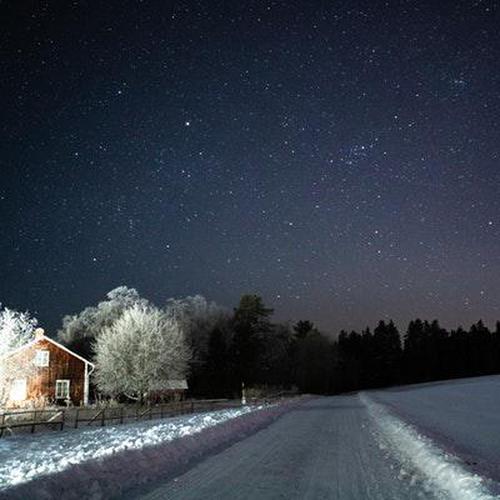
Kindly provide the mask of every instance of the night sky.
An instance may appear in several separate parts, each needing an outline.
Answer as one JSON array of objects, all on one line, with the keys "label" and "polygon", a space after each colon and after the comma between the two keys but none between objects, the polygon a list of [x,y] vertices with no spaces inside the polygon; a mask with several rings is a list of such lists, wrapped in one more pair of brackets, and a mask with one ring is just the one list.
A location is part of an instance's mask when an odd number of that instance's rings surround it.
[{"label": "night sky", "polygon": [[372,325],[379,319],[393,318],[403,328],[411,317],[439,318],[444,326],[467,325],[482,318],[489,324],[500,317],[500,15],[497,1],[334,1],[168,2],[111,0],[97,3],[79,1],[41,2],[4,1],[0,3],[0,131],[0,302],[9,307],[32,310],[53,335],[63,316],[99,302],[109,290],[124,283],[160,305],[169,297],[200,293],[230,309],[243,293],[259,293],[280,320],[310,319],[327,332]]}]

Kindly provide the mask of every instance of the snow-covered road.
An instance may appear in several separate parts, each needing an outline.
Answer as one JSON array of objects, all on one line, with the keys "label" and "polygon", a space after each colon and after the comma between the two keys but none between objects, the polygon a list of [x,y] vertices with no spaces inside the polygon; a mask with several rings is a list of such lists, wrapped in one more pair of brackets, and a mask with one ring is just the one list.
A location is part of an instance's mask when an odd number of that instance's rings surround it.
[{"label": "snow-covered road", "polygon": [[204,461],[177,479],[137,497],[152,500],[168,498],[177,499],[255,499],[293,498],[300,499],[336,499],[340,500],[361,499],[415,499],[435,498],[423,479],[416,475],[413,481],[405,480],[388,450],[382,449],[372,431],[372,423],[366,407],[356,395],[317,399],[292,411],[266,429],[234,445],[223,452]]},{"label": "snow-covered road", "polygon": [[[498,498],[498,484],[475,474],[467,462],[446,452],[438,440],[431,440],[420,433],[419,429],[407,423],[381,403],[381,391],[360,394],[316,399],[287,413],[269,427],[205,460],[175,479],[134,493],[134,497],[150,500],[169,499],[247,498],[272,499],[277,498],[336,499],[341,500],[360,499],[396,499],[489,500]],[[440,413],[444,425],[448,408],[453,416],[453,395],[443,401],[438,394],[434,399],[434,407],[426,410]],[[481,411],[475,412],[473,398],[468,406],[468,420],[474,429],[474,421],[482,422]],[[500,425],[500,413],[496,413],[496,422]],[[397,396],[391,402],[396,406],[398,402]],[[461,382],[451,382],[453,388]],[[481,433],[481,427],[474,430]]]}]

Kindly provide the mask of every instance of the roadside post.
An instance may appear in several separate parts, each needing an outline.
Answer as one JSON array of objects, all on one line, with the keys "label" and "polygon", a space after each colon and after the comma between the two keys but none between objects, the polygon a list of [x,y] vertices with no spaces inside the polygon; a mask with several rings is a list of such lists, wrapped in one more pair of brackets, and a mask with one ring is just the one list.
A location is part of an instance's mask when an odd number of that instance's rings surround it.
[{"label": "roadside post", "polygon": [[242,406],[246,405],[246,396],[245,385],[243,381],[242,383],[242,391],[241,404]]}]

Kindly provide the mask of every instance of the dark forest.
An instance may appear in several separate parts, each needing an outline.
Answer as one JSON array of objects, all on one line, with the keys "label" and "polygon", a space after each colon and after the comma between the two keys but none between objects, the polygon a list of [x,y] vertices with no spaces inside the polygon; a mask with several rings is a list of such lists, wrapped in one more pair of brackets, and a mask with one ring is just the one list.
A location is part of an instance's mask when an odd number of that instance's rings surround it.
[{"label": "dark forest", "polygon": [[242,381],[247,387],[280,388],[287,390],[296,388],[301,392],[323,394],[331,394],[403,384],[421,383],[444,379],[486,375],[500,372],[500,321],[494,331],[490,331],[481,320],[466,330],[462,327],[449,331],[441,327],[438,320],[429,321],[418,319],[411,321],[405,331],[400,332],[392,321],[380,321],[374,329],[367,328],[362,331],[341,332],[335,341],[317,330],[309,320],[299,321],[292,326],[285,324],[273,324],[271,320],[272,310],[265,307],[260,297],[245,294],[229,320],[216,326],[210,333],[206,358],[191,367],[190,387],[194,396],[233,397],[239,393]]}]

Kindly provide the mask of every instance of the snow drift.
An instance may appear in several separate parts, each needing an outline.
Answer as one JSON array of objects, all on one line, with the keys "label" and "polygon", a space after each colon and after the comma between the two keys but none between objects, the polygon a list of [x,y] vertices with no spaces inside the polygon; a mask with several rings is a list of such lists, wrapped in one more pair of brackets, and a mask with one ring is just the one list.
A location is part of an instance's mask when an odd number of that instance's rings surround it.
[{"label": "snow drift", "polygon": [[416,470],[423,476],[433,492],[440,492],[442,497],[456,500],[493,500],[499,498],[490,493],[488,481],[478,475],[468,471],[464,465],[458,458],[443,451],[432,440],[421,434],[411,425],[391,414],[386,408],[369,397],[366,393],[362,393],[359,398],[365,404],[374,423],[380,434],[379,438],[380,446],[388,448],[397,458],[401,466],[401,477],[406,474],[405,468],[409,470]]}]

